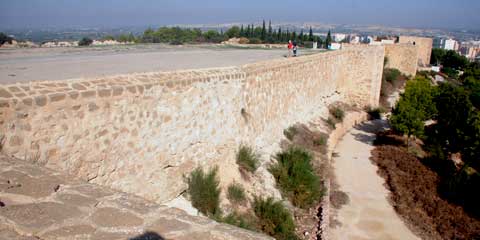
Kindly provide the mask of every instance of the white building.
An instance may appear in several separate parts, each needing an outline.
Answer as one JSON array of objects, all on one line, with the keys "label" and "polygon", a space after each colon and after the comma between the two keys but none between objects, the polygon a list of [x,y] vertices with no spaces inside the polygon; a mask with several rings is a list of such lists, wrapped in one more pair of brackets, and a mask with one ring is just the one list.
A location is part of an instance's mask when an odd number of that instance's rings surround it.
[{"label": "white building", "polygon": [[454,51],[458,50],[458,46],[459,46],[457,41],[452,39],[446,39],[444,43],[443,48],[447,50],[456,50]]},{"label": "white building", "polygon": [[340,42],[346,39],[347,35],[345,34],[334,34],[333,36],[333,40],[336,42]]}]

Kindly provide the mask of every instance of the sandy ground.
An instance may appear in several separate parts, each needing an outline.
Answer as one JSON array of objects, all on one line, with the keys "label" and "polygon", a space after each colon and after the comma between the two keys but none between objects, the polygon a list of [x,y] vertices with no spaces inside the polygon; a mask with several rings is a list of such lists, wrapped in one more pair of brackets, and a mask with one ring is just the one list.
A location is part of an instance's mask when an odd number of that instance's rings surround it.
[{"label": "sandy ground", "polygon": [[49,48],[27,49],[0,49],[0,84],[41,80],[59,80],[72,78],[95,77],[106,75],[122,74],[138,72],[165,71],[175,70],[235,66],[270,59],[281,58],[286,54],[286,50],[278,49],[240,49],[208,45],[204,46],[174,46],[156,44],[152,45],[138,45],[80,48]]},{"label": "sandy ground", "polygon": [[336,219],[341,223],[341,226],[331,229],[330,235],[332,239],[344,240],[345,239],[380,239],[384,240],[395,239],[401,240],[414,239],[419,239],[408,229],[404,223],[395,212],[392,206],[388,203],[387,196],[388,192],[384,186],[384,180],[376,174],[377,168],[369,159],[371,155],[370,153],[373,148],[372,143],[375,137],[374,132],[386,126],[384,120],[378,120],[363,124],[355,128],[348,132],[335,148],[335,152],[339,154],[338,157],[333,158],[334,171],[339,189],[344,192],[349,196],[349,203],[343,206],[337,213]]}]

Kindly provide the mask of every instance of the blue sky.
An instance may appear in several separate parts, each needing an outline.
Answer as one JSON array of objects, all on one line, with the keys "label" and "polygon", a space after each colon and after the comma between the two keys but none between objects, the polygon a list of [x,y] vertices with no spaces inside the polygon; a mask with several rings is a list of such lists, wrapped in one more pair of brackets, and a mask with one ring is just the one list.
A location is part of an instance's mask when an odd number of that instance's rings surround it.
[{"label": "blue sky", "polygon": [[172,24],[245,22],[259,21],[263,19],[270,19],[275,22],[293,21],[298,22],[312,21],[325,23],[348,24],[372,24],[407,27],[457,28],[480,29],[480,0],[328,0],[223,0],[76,0],[0,0],[0,28],[39,27],[109,27],[132,26],[154,26]]}]

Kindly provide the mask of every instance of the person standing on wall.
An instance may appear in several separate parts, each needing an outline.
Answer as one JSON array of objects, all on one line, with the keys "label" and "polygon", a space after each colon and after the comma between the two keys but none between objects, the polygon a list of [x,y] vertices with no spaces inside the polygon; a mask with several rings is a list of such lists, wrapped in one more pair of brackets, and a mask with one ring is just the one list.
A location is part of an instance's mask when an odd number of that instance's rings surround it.
[{"label": "person standing on wall", "polygon": [[296,57],[297,55],[297,43],[295,40],[293,43],[293,56]]},{"label": "person standing on wall", "polygon": [[291,40],[289,40],[288,47],[288,56],[286,57],[291,57],[292,56],[293,44]]}]

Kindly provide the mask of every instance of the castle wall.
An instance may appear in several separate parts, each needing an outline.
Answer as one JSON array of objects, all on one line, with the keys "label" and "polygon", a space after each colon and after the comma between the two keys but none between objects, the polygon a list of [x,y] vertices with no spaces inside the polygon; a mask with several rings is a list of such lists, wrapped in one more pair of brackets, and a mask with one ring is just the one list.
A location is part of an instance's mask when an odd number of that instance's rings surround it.
[{"label": "castle wall", "polygon": [[219,166],[220,175],[225,178],[239,175],[235,161],[235,153],[241,143],[253,146],[265,155],[272,155],[271,146],[280,142],[284,129],[298,122],[307,122],[310,118],[326,115],[325,108],[331,103],[338,100],[361,107],[378,105],[385,49],[381,46],[360,46],[338,51],[326,52],[304,57],[267,61],[238,67],[185,71],[135,74],[51,82],[36,82],[0,86],[0,128],[4,138],[4,151],[8,154],[58,170],[89,181],[162,202],[175,198],[185,189],[184,176],[198,166]]},{"label": "castle wall", "polygon": [[385,57],[387,58],[387,62],[385,66],[387,68],[393,68],[397,69],[404,74],[408,76],[415,76],[418,68],[417,60],[419,47],[415,45],[411,44],[392,44],[390,45],[385,45]]},{"label": "castle wall", "polygon": [[428,66],[430,63],[431,55],[433,44],[433,39],[431,38],[420,37],[406,36],[400,36],[399,39],[399,43],[404,44],[414,44],[419,47],[418,48],[418,65],[423,67],[424,66]]}]

